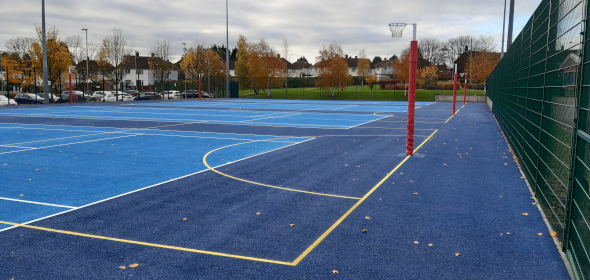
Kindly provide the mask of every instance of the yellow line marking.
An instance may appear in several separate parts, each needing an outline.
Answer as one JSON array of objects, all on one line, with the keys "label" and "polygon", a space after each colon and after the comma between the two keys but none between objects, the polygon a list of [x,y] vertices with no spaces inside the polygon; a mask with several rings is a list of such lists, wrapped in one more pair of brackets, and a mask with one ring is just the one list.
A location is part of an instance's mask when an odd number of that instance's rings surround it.
[{"label": "yellow line marking", "polygon": [[[396,171],[412,156],[406,156],[406,158],[400,163],[390,172],[378,183],[361,199],[354,205],[339,219],[327,230],[292,263],[295,267],[304,258],[318,245],[343,221],[361,204],[375,191]],[[413,151],[417,152],[426,142],[432,138],[434,134],[438,132],[438,130],[436,130]]]},{"label": "yellow line marking", "polygon": [[223,176],[236,180],[266,187],[284,190],[290,191],[310,194],[324,196],[341,198],[358,200],[362,198],[336,195],[321,193],[301,190],[281,187],[267,184],[260,183],[239,178],[223,173],[213,168],[208,164],[206,159],[211,153],[227,148],[240,145],[258,142],[264,142],[269,140],[257,140],[259,141],[254,141],[235,144],[222,147],[211,151],[206,154],[203,158],[203,162],[208,169]]},{"label": "yellow line marking", "polygon": [[228,257],[247,260],[271,263],[293,266],[295,265],[291,262],[286,262],[252,257],[207,251],[173,246],[157,244],[145,242],[114,238],[68,231],[54,229],[29,225],[0,221],[0,223],[10,225],[33,229],[41,230],[45,231],[77,236],[92,238],[97,239],[113,241],[132,244],[154,247],[168,249],[191,252],[204,254],[218,256]]},{"label": "yellow line marking", "polygon": [[[312,138],[317,137],[358,137],[356,136],[363,137],[405,137],[408,135],[320,135],[316,136],[301,136],[304,137]],[[421,135],[414,135],[414,137],[427,137],[429,136]]]},{"label": "yellow line marking", "polygon": [[[395,128],[379,127],[355,127],[354,129],[360,128],[364,128],[381,129],[398,129],[407,130],[407,128]],[[435,129],[414,129],[417,130],[437,130]]]}]

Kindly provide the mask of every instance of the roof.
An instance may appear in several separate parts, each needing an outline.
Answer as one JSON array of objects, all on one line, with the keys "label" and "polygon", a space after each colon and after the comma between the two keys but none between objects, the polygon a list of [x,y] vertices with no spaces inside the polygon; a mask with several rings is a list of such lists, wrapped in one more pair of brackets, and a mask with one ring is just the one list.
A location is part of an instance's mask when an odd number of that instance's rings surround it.
[{"label": "roof", "polygon": [[386,60],[382,61],[374,65],[375,68],[379,68],[390,67],[393,65],[393,60]]},{"label": "roof", "polygon": [[287,64],[287,68],[290,69],[299,69],[310,68],[312,65],[303,61],[297,61],[297,62],[290,64],[292,63]]}]

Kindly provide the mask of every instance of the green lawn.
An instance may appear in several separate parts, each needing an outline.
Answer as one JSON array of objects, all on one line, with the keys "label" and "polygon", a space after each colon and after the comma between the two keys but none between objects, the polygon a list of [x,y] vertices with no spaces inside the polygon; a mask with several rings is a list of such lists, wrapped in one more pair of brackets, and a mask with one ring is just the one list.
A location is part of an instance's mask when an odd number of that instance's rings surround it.
[{"label": "green lawn", "polygon": [[[288,95],[284,88],[271,90],[271,99],[300,99],[345,100],[374,100],[407,101],[407,96],[404,96],[404,90],[380,90],[379,85],[371,91],[368,85],[363,86],[351,86],[340,92],[336,92],[334,97],[331,96],[331,92],[321,90],[321,97],[319,88],[306,88],[305,91],[301,88],[289,88]],[[416,101],[434,101],[436,94],[453,94],[453,90],[416,90]],[[240,90],[240,98],[268,98],[268,94],[263,91],[256,96],[252,90]],[[484,94],[483,90],[468,90],[467,94]],[[463,89],[457,91],[457,94],[463,94]]]}]

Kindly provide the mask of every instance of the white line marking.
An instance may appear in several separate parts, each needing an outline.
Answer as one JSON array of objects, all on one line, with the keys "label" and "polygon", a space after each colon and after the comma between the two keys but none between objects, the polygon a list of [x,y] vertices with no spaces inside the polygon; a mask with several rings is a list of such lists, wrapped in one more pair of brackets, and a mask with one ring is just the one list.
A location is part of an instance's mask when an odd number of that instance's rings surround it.
[{"label": "white line marking", "polygon": [[65,208],[76,209],[77,207],[61,205],[48,203],[39,202],[24,200],[7,198],[5,197],[0,197],[0,200],[6,200],[10,201],[21,202],[25,203],[42,205],[49,206]]},{"label": "white line marking", "polygon": [[0,153],[0,155],[6,154],[13,153],[28,151],[35,150],[44,149],[62,146],[72,145],[93,142],[108,140],[123,138],[138,136],[139,135],[126,135],[128,136],[123,136],[108,138],[92,140],[78,142],[62,144],[49,146],[44,147],[34,148],[23,150],[15,151]]},{"label": "white line marking", "polygon": [[362,125],[369,124],[369,123],[384,119],[390,117],[390,115],[384,117],[377,119],[376,119],[372,121],[367,122],[357,125],[347,128],[348,129],[354,128]]},{"label": "white line marking", "polygon": [[[101,200],[78,207],[68,210],[47,216],[26,222],[20,224],[24,224],[26,225],[60,215],[87,207],[104,202],[117,198],[141,191],[172,182],[195,175],[201,173],[205,172],[210,171],[208,168],[204,170],[200,171],[169,180],[149,186],[115,196]],[[242,161],[265,154],[269,153],[303,143],[316,139],[317,138],[312,138],[303,141],[272,150],[268,151],[258,154],[234,161],[213,167],[213,168],[217,168]],[[19,226],[12,226],[4,229],[0,229],[0,232],[6,231],[17,227]]]}]

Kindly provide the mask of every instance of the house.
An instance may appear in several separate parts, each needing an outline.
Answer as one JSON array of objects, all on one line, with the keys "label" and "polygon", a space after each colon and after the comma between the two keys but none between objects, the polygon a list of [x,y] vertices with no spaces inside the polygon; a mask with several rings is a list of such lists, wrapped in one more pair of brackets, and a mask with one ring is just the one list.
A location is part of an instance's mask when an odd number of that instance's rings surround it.
[{"label": "house", "polygon": [[298,61],[294,63],[289,63],[287,60],[288,76],[289,77],[302,77],[303,73],[306,76],[313,76],[312,71],[311,67],[313,66],[305,61]]},{"label": "house", "polygon": [[[458,65],[457,66],[457,73],[465,73],[466,65],[470,57],[473,57],[480,53],[479,51],[469,51],[469,50],[468,46],[465,46],[464,52],[453,62]],[[490,53],[493,55],[498,57],[498,61],[499,61],[501,53]]]},{"label": "house", "polygon": [[394,62],[394,60],[384,60],[374,65],[375,71],[374,69],[374,74],[379,81],[386,79],[391,79],[392,75],[395,74],[395,70],[393,66]]}]

